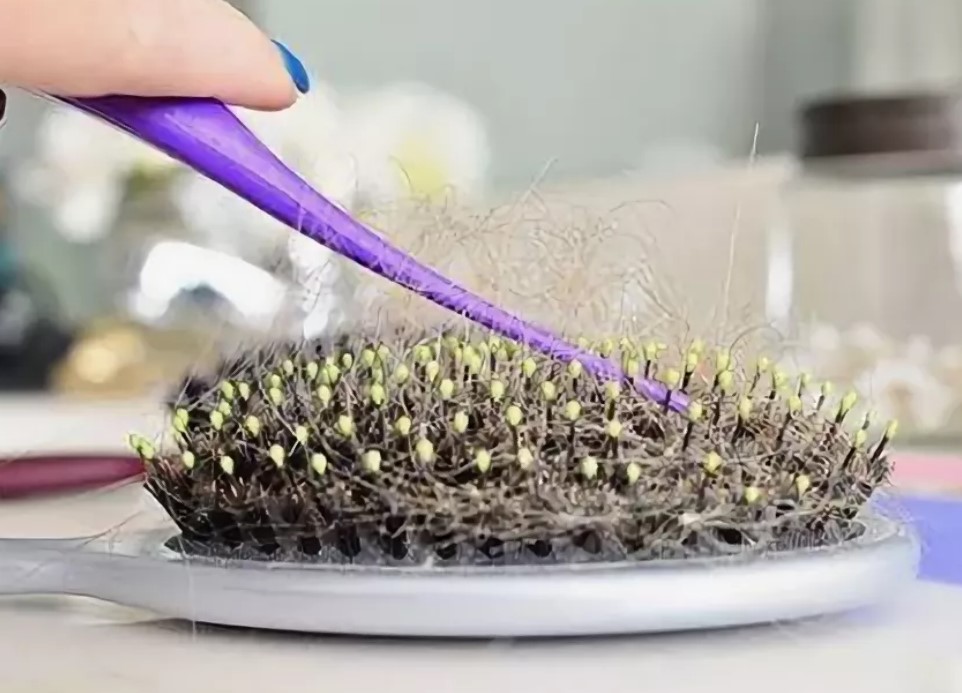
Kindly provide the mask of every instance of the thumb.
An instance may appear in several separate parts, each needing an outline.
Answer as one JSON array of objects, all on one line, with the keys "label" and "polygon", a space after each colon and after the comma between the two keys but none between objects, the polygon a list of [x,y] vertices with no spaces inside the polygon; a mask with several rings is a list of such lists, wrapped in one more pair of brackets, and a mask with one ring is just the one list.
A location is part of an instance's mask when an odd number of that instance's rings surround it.
[{"label": "thumb", "polygon": [[0,82],[65,96],[93,96],[106,95],[213,97],[231,104],[261,110],[276,110],[288,107],[296,100],[297,91],[308,91],[308,75],[299,61],[285,48],[271,40],[239,11],[220,0],[0,0]]}]

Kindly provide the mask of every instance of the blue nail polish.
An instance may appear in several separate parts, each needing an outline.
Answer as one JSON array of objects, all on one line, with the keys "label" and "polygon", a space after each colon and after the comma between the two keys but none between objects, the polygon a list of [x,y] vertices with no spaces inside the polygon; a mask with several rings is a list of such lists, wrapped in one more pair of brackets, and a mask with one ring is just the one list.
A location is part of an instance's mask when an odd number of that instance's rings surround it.
[{"label": "blue nail polish", "polygon": [[303,64],[288,48],[278,41],[274,40],[273,42],[280,51],[284,59],[285,65],[296,87],[300,93],[305,94],[310,90],[310,79],[306,69]]}]

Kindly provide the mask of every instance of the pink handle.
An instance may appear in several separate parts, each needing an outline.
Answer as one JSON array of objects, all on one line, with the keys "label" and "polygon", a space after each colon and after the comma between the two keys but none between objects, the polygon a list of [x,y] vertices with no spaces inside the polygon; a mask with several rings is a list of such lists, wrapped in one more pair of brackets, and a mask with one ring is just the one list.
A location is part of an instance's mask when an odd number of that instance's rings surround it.
[{"label": "pink handle", "polygon": [[0,499],[23,498],[101,488],[125,482],[131,482],[140,478],[143,473],[143,466],[138,458],[125,455],[38,455],[7,459],[0,458]]}]

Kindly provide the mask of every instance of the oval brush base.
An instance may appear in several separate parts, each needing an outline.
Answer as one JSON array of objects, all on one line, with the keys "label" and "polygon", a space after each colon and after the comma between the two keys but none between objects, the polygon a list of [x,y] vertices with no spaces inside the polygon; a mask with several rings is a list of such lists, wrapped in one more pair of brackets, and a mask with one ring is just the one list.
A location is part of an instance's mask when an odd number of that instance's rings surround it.
[{"label": "oval brush base", "polygon": [[905,526],[873,515],[861,536],[841,546],[777,553],[761,557],[535,566],[461,568],[349,566],[189,558],[169,550],[171,531],[89,543],[0,541],[0,592],[73,594],[99,598],[170,617],[211,624],[277,630],[370,636],[465,638],[590,636],[708,629],[787,621],[855,610],[884,602],[916,578],[919,546]]}]

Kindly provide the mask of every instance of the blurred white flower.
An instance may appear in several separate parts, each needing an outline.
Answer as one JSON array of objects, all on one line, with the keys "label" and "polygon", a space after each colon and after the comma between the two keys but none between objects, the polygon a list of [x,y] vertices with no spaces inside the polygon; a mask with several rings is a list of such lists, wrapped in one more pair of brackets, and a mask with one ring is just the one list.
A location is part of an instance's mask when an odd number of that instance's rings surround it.
[{"label": "blurred white flower", "polygon": [[958,371],[962,370],[962,346],[954,345],[950,345],[942,348],[938,353],[936,359],[936,363],[939,368],[950,371]]},{"label": "blurred white flower", "polygon": [[448,191],[468,200],[483,193],[489,172],[490,153],[485,124],[480,115],[467,104],[450,95],[421,84],[398,84],[358,98],[349,109],[349,131],[357,166],[359,195],[363,196],[366,205],[373,208],[411,198],[437,200]]},{"label": "blurred white flower", "polygon": [[935,348],[930,337],[923,335],[915,335],[907,341],[905,348],[905,355],[907,359],[916,363],[931,363],[935,358]]},{"label": "blurred white flower", "polygon": [[111,127],[77,111],[56,107],[47,111],[38,128],[34,156],[16,170],[13,180],[16,191],[26,199],[49,209],[58,230],[66,237],[77,242],[91,242],[109,232],[116,218],[126,185],[132,175],[144,177],[161,175],[181,165],[131,137],[120,135]]},{"label": "blurred white flower", "polygon": [[337,96],[332,89],[322,84],[316,84],[310,93],[299,98],[295,105],[283,111],[271,113],[237,109],[238,116],[283,162],[301,175],[328,198],[343,207],[350,207],[357,187],[353,154],[344,131],[347,122]]},{"label": "blurred white flower", "polygon": [[833,354],[840,348],[842,340],[841,336],[838,330],[830,325],[822,324],[815,324],[812,328],[809,334],[808,341],[809,348],[814,352],[823,355]]},{"label": "blurred white flower", "polygon": [[832,371],[834,364],[842,344],[842,336],[837,329],[829,325],[816,323],[802,331],[803,339],[793,348],[789,349],[784,358],[784,367],[793,374],[807,373],[817,378],[827,377]]},{"label": "blurred white flower", "polygon": [[844,340],[847,344],[864,353],[874,356],[880,356],[888,346],[888,342],[878,329],[869,323],[858,323],[848,330],[844,336]]},{"label": "blurred white flower", "polygon": [[[484,120],[472,107],[450,95],[421,84],[404,83],[390,86],[372,93],[357,95],[345,104],[341,136],[349,148],[355,187],[352,210],[358,217],[409,201],[443,204],[449,194],[463,202],[477,199],[484,194],[489,173],[490,152]],[[303,275],[313,277],[303,284],[313,304],[305,324],[305,336],[310,336],[330,325],[335,315],[330,303],[349,304],[355,308],[354,313],[364,309],[379,296],[382,289],[334,259],[315,252],[295,259]]]},{"label": "blurred white flower", "polygon": [[872,400],[873,407],[884,419],[898,419],[920,432],[933,431],[942,426],[951,412],[954,402],[952,389],[927,368],[924,362],[913,358],[884,358],[855,380],[855,389]]},{"label": "blurred white flower", "polygon": [[[338,180],[331,173],[333,167],[328,163],[316,171],[312,180],[323,192],[323,181],[342,194],[333,198],[359,216],[411,200],[441,203],[449,193],[463,200],[476,199],[484,193],[489,170],[489,145],[483,120],[470,106],[445,93],[418,84],[398,84],[367,94],[360,94],[345,102],[338,137],[342,147],[340,169],[351,174]],[[305,294],[307,317],[304,328],[306,338],[328,327],[335,318],[335,306],[344,306],[345,302],[360,308],[375,290],[363,277],[345,267],[342,260],[324,252],[315,244],[298,241],[291,243],[291,259],[298,271]]]}]

